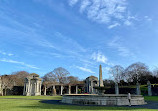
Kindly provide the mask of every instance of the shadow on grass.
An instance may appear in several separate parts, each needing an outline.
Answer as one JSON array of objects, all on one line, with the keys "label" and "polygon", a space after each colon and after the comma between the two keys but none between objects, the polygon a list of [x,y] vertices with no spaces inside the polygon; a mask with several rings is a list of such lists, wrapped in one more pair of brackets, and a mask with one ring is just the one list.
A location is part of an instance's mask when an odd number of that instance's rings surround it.
[{"label": "shadow on grass", "polygon": [[139,109],[141,111],[146,108],[138,108],[132,107],[134,108],[125,107],[121,107],[117,106],[113,107],[105,106],[90,106],[76,105],[64,104],[59,102],[59,100],[43,100],[45,101],[41,101],[37,104],[32,106],[19,106],[22,108],[35,109],[39,110],[37,109],[45,109],[49,110],[47,109],[54,110],[52,109],[60,111],[61,110],[69,110],[67,111],[74,110],[84,110],[82,111],[89,110],[116,110],[114,111],[119,110],[117,111],[122,110],[135,110]]}]

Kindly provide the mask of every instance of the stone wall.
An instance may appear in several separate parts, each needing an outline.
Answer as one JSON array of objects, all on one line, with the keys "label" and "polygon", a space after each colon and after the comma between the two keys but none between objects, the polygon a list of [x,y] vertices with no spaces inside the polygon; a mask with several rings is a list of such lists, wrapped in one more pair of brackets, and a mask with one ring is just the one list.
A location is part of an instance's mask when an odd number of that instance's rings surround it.
[{"label": "stone wall", "polygon": [[[74,104],[92,105],[106,105],[110,106],[119,105],[117,106],[125,105],[129,105],[128,95],[122,94],[123,95],[107,94],[105,95],[101,95],[103,96],[97,95],[64,95],[62,99],[62,101],[63,103]],[[134,105],[141,105],[146,104],[144,100],[144,97],[140,95],[131,95],[131,103],[129,104]]]}]

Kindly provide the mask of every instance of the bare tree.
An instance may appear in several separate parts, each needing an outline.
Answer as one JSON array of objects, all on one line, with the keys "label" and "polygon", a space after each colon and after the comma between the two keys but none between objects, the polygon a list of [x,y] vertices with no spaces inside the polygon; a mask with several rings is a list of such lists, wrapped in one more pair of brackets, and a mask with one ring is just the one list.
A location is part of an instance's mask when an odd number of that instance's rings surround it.
[{"label": "bare tree", "polygon": [[77,83],[79,81],[78,77],[70,76],[67,77],[68,83],[76,84],[74,83]]},{"label": "bare tree", "polygon": [[[2,77],[1,75],[2,87],[2,96],[5,95],[6,95],[7,91],[7,89],[11,89],[10,90],[13,88],[15,79],[15,75],[3,75]],[[4,94],[3,92],[4,90]]]},{"label": "bare tree", "polygon": [[158,67],[156,67],[153,71],[153,75],[157,77],[158,77]]},{"label": "bare tree", "polygon": [[19,86],[23,86],[24,84],[24,79],[30,74],[28,72],[24,71],[16,71],[18,72],[13,72],[12,75],[16,75],[15,76],[14,80],[15,78],[14,82],[14,85]]},{"label": "bare tree", "polygon": [[43,78],[43,81],[48,81],[62,83],[64,83],[68,80],[66,80],[68,75],[70,74],[67,70],[61,67],[57,68],[56,68],[51,72],[47,73]]},{"label": "bare tree", "polygon": [[143,76],[149,74],[149,72],[148,68],[144,63],[138,62],[137,63],[133,63],[133,64],[126,68],[125,73],[126,80],[129,82],[134,82],[135,83],[139,81],[140,81],[141,76]]},{"label": "bare tree", "polygon": [[123,79],[124,69],[122,66],[118,65],[117,65],[113,67],[109,70],[109,74],[110,74],[114,77],[114,81],[117,83],[121,82],[119,81]]}]

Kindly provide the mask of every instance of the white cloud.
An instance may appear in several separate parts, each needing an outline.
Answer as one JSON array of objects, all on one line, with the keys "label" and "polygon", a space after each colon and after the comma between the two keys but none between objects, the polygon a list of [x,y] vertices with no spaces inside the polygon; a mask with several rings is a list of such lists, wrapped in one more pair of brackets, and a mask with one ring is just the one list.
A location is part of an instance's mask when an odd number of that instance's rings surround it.
[{"label": "white cloud", "polygon": [[152,19],[148,16],[143,17],[148,21],[152,21]]},{"label": "white cloud", "polygon": [[90,69],[85,68],[83,67],[77,66],[75,67],[83,71],[91,73],[96,73],[94,72]]},{"label": "white cloud", "polygon": [[126,25],[129,26],[133,23],[131,21],[127,20],[123,23]]},{"label": "white cloud", "polygon": [[69,0],[69,5],[71,6],[75,5],[78,1],[79,0]]},{"label": "white cloud", "polygon": [[73,0],[69,0],[69,4],[70,6],[74,6],[74,5],[78,3],[78,5],[80,3],[80,12],[84,12],[90,20],[100,23],[106,24],[112,21],[112,19],[115,19],[119,21],[121,20],[125,20],[126,18],[127,7],[127,3],[126,0],[80,0],[80,2],[78,2],[79,0]]},{"label": "white cloud", "polygon": [[108,43],[108,47],[109,46],[113,48],[118,50],[116,51],[118,51],[120,56],[127,57],[128,56],[135,57],[135,56],[128,48],[123,45],[119,37],[115,37],[112,41]]},{"label": "white cloud", "polygon": [[9,53],[8,56],[13,56],[14,54]]},{"label": "white cloud", "polygon": [[101,52],[95,53],[97,52],[94,52],[91,57],[91,58],[97,62],[106,63],[108,59],[107,60],[106,56],[104,56]]},{"label": "white cloud", "polygon": [[9,56],[13,56],[15,54],[4,52],[5,51],[0,51],[0,54]]},{"label": "white cloud", "polygon": [[118,23],[114,23],[116,24],[113,24],[109,26],[108,25],[108,29],[111,29],[115,27],[120,26],[120,24]]},{"label": "white cloud", "polygon": [[85,11],[86,8],[91,4],[90,0],[83,0],[81,3],[80,10],[81,14],[84,10]]},{"label": "white cloud", "polygon": [[33,65],[30,65],[23,62],[16,61],[3,58],[4,59],[0,59],[0,61],[5,62],[17,64],[25,66],[31,68],[35,69],[39,69],[39,68]]},{"label": "white cloud", "polygon": [[106,72],[110,70],[110,67],[103,67],[103,72]]}]

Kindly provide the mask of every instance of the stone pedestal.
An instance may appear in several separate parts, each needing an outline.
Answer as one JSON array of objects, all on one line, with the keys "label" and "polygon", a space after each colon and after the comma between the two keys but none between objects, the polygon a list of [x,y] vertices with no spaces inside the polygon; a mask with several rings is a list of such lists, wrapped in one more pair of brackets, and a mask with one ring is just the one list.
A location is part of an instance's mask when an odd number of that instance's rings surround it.
[{"label": "stone pedestal", "polygon": [[119,94],[119,89],[117,81],[115,84],[115,94],[119,95],[117,94]]},{"label": "stone pedestal", "polygon": [[137,81],[136,86],[136,94],[139,95],[141,94],[140,87],[140,85]]},{"label": "stone pedestal", "polygon": [[[97,95],[91,94],[77,94],[79,95],[74,94],[74,95],[72,94],[70,95],[64,95],[61,102],[63,103],[72,104],[87,105],[97,105],[101,106],[99,105],[114,106],[118,106],[127,105],[125,106],[129,105],[128,95],[126,94],[121,94],[117,95],[113,94]],[[146,104],[144,100],[144,97],[141,95],[131,95],[131,105],[141,105]]]},{"label": "stone pedestal", "polygon": [[148,89],[148,96],[152,96],[151,84],[149,80],[147,83]]}]

